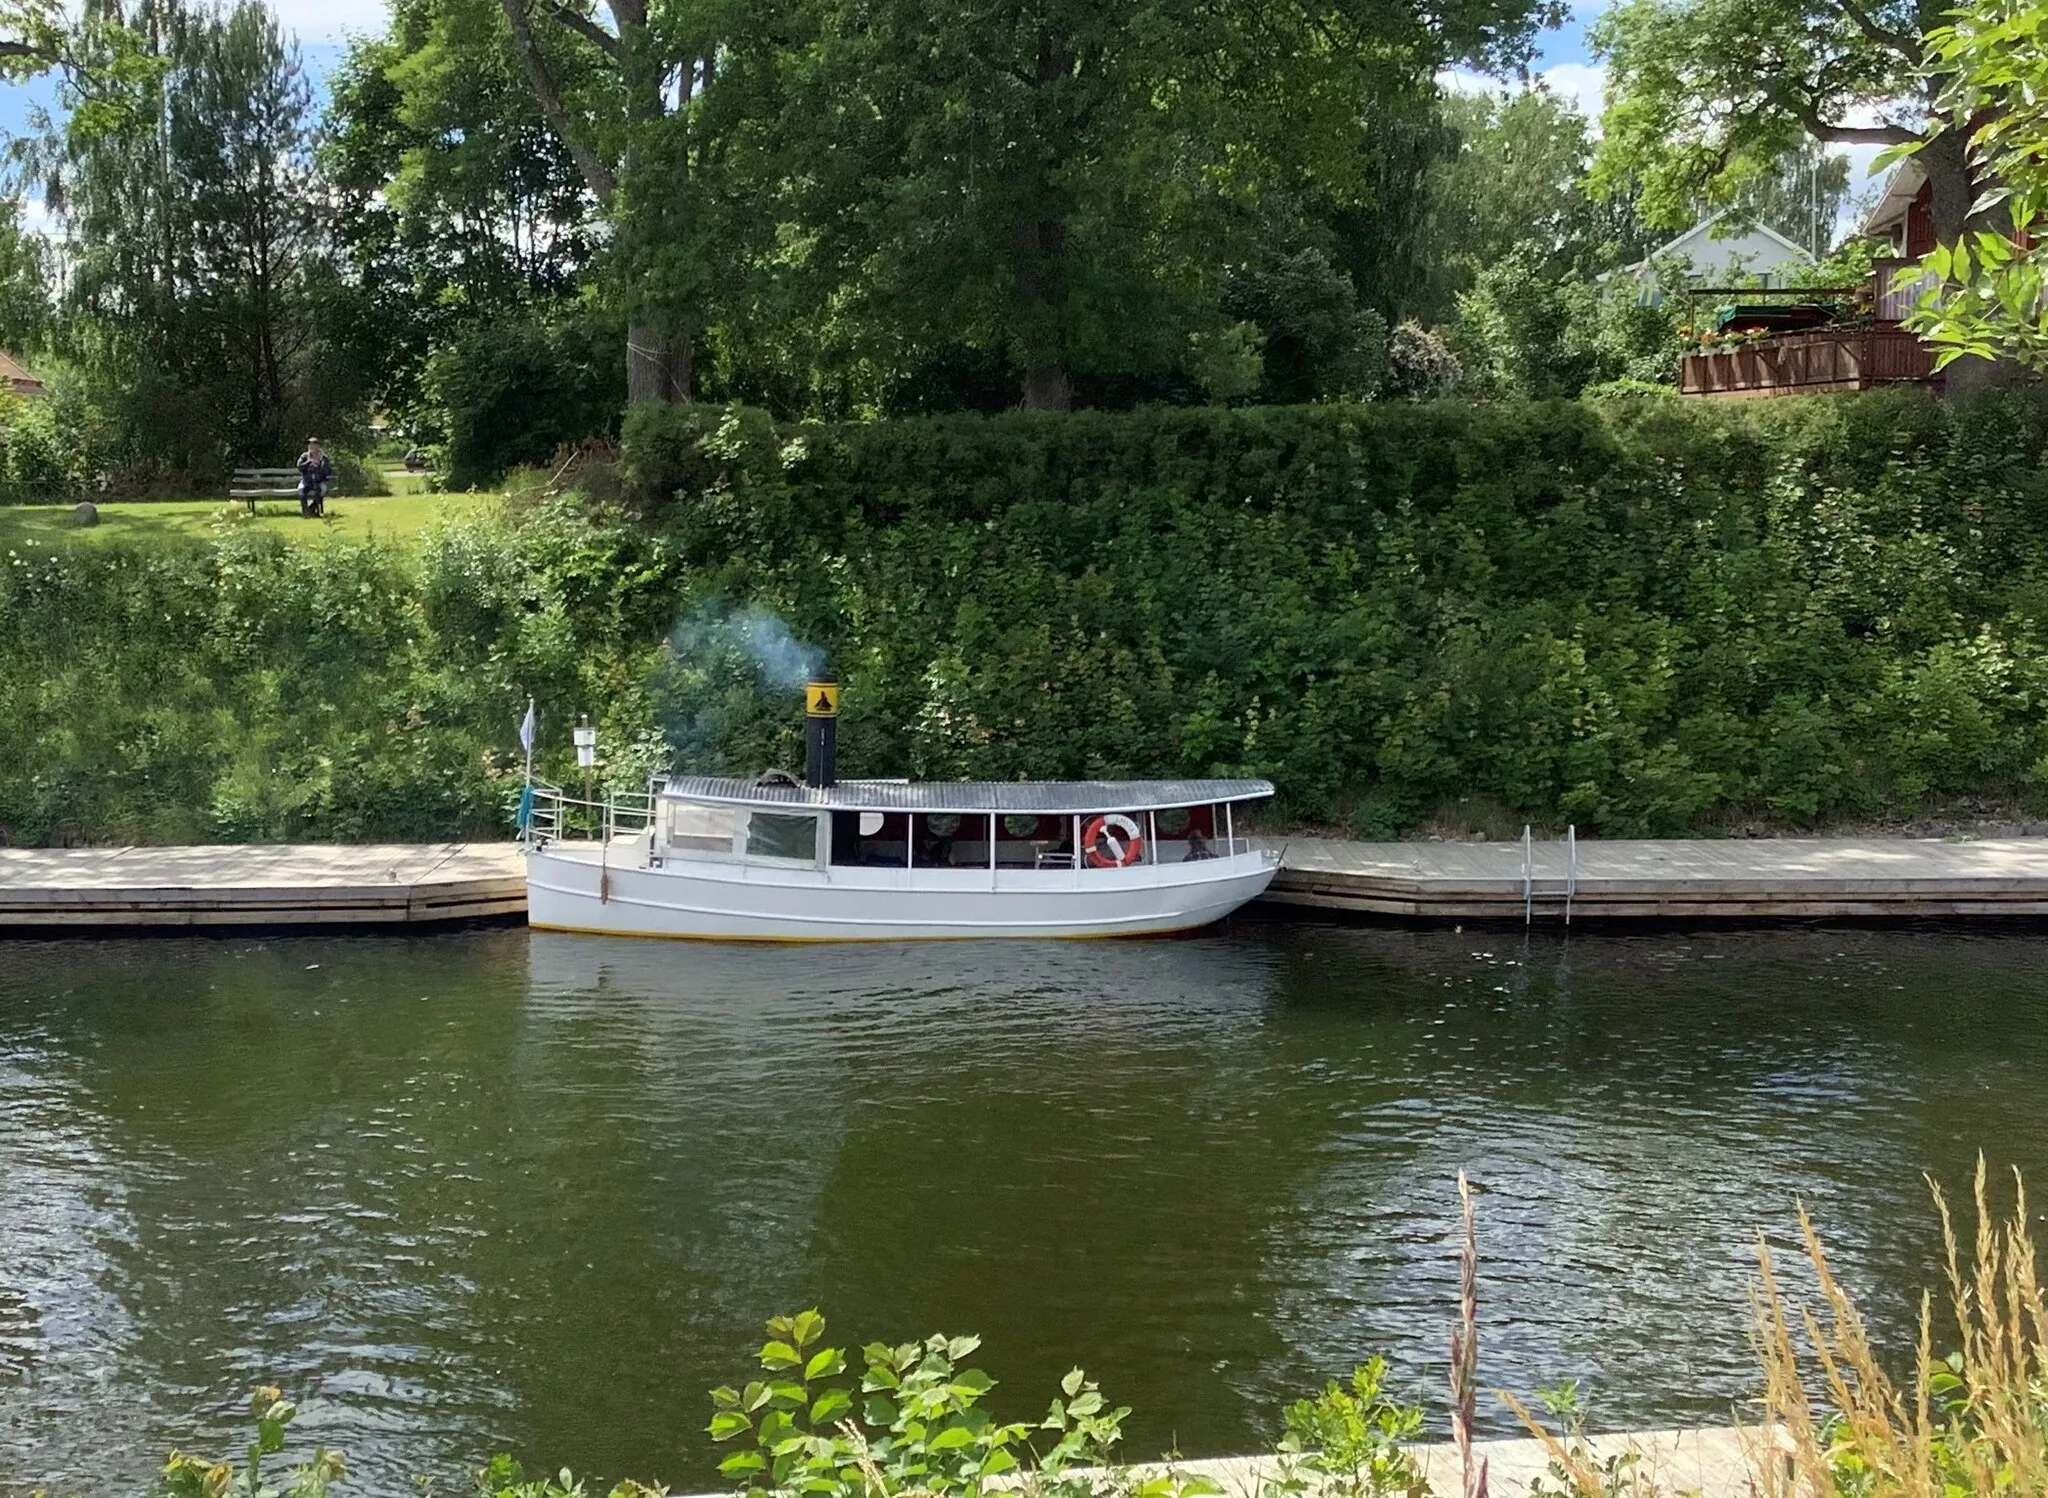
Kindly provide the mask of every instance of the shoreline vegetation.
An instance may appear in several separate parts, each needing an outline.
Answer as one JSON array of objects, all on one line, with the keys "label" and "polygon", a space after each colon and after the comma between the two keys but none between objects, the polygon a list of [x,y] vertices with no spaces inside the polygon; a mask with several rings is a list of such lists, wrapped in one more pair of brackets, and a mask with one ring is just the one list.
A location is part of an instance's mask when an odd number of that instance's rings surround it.
[{"label": "shoreline vegetation", "polygon": [[[1988,1498],[2041,1492],[2048,1478],[2048,1304],[2038,1278],[2024,1183],[2015,1171],[2009,1212],[1996,1209],[1981,1155],[1973,1184],[1974,1231],[1961,1234],[1940,1185],[1929,1181],[1946,1246],[1946,1301],[1923,1293],[1915,1348],[1876,1347],[1854,1298],[1836,1277],[1818,1229],[1801,1206],[1798,1278],[1812,1287],[1806,1299],[1789,1294],[1779,1258],[1760,1234],[1753,1342],[1759,1360],[1758,1419],[1745,1430],[1755,1498]],[[740,1498],[978,1498],[1004,1491],[1040,1498],[1210,1498],[1226,1491],[1202,1469],[1215,1463],[1124,1462],[1119,1448],[1129,1407],[1113,1406],[1079,1367],[1067,1374],[1042,1416],[1000,1422],[991,1410],[996,1381],[969,1363],[980,1339],[939,1334],[904,1344],[828,1345],[824,1316],[813,1310],[771,1320],[751,1378],[711,1391],[711,1437],[732,1449],[718,1467]],[[1482,1387],[1478,1235],[1472,1190],[1459,1175],[1463,1226],[1447,1400],[1455,1459],[1448,1483],[1418,1460],[1425,1409],[1389,1392],[1387,1363],[1376,1356],[1283,1411],[1281,1440],[1242,1498],[1526,1498],[1490,1476],[1485,1446],[1471,1437]],[[1491,1391],[1544,1448],[1548,1469],[1528,1485],[1527,1498],[1681,1498],[1635,1447],[1592,1436],[1577,1384],[1537,1391],[1533,1400]],[[173,1451],[161,1474],[169,1498],[324,1498],[348,1476],[343,1454],[321,1447],[292,1460],[282,1454],[297,1407],[273,1387],[253,1394],[254,1436],[240,1459],[213,1460]],[[668,1487],[629,1478],[596,1490],[567,1471],[531,1479],[515,1457],[501,1453],[474,1474],[477,1498],[662,1498]],[[289,1478],[264,1471],[293,1460]]]},{"label": "shoreline vegetation", "polygon": [[1660,399],[1185,409],[794,425],[742,407],[637,407],[617,454],[517,475],[504,495],[337,500],[338,523],[205,518],[202,537],[123,540],[118,527],[6,539],[20,509],[0,508],[1,842],[16,844],[434,841],[507,835],[520,772],[512,731],[530,697],[539,707],[542,775],[573,775],[566,725],[591,714],[610,785],[630,790],[659,767],[740,774],[800,760],[800,722],[786,661],[824,655],[847,688],[839,749],[846,774],[992,779],[1260,775],[1279,785],[1276,823],[1365,839],[1578,830],[1582,836],[1741,835],[1866,827],[1968,836],[2048,825],[2048,403],[2021,393],[1946,403],[1896,392],[1716,406]]}]

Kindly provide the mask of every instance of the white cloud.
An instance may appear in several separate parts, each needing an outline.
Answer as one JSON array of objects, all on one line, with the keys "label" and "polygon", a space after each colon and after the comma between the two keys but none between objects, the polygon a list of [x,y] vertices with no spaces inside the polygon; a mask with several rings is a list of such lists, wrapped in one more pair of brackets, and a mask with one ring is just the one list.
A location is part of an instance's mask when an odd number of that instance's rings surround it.
[{"label": "white cloud", "polygon": [[1504,85],[1498,80],[1488,76],[1460,69],[1445,69],[1436,74],[1436,83],[1447,93],[1473,95],[1491,92],[1497,93],[1504,91]]},{"label": "white cloud", "polygon": [[[1586,117],[1597,136],[1607,70],[1602,64],[1568,62],[1552,66],[1535,75],[1535,80]],[[1446,69],[1435,75],[1439,87],[1450,93],[1469,95],[1489,93],[1504,95],[1516,91],[1516,86],[1488,76],[1460,69]]]},{"label": "white cloud", "polygon": [[1603,97],[1608,69],[1603,64],[1570,62],[1556,65],[1541,72],[1538,77],[1552,92],[1575,106],[1593,126],[1596,134],[1603,109]]}]

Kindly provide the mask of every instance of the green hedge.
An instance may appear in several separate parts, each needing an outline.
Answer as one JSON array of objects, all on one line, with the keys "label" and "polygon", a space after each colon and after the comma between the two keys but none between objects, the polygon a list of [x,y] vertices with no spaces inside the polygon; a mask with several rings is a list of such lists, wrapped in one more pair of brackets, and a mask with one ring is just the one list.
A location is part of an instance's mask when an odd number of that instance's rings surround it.
[{"label": "green hedge", "polygon": [[951,419],[780,429],[755,412],[643,409],[628,418],[628,472],[652,521],[676,541],[699,590],[772,603],[831,653],[848,689],[844,735],[860,768],[935,776],[1258,773],[1278,781],[1288,812],[1385,835],[1470,795],[1523,815],[1613,832],[1672,832],[1750,810],[1794,822],[1904,809],[1945,793],[2027,793],[2047,766],[2048,476],[2041,465],[2048,415],[2037,401],[2009,396],[1955,408],[1906,393],[1730,405],[1656,398],[1600,403],[1370,405]]},{"label": "green hedge", "polygon": [[562,726],[573,712],[606,702],[625,731],[608,736],[637,770],[653,757],[629,730],[649,714],[640,683],[671,611],[669,577],[658,546],[630,526],[590,526],[572,506],[544,509],[516,523],[500,515],[429,533],[422,542],[292,545],[265,533],[233,535],[217,544],[26,546],[0,562],[0,842],[365,840],[507,835],[519,772],[514,728],[531,692],[555,733],[544,769],[558,776],[573,762]]},{"label": "green hedge", "polygon": [[1285,813],[1387,835],[1468,797],[1506,814],[1612,833],[1677,831],[1760,813],[1787,825],[1904,809],[1966,792],[2032,798],[2048,772],[2048,410],[2016,395],[1950,408],[1902,394],[1721,405],[1680,401],[1171,410],[781,428],[747,410],[644,408],[629,417],[624,453],[635,513],[553,501],[431,533],[421,543],[297,546],[243,534],[206,546],[26,548],[0,567],[0,838],[21,841],[439,837],[502,832],[517,770],[512,731],[529,693],[542,705],[545,772],[564,773],[572,715],[597,717],[620,784],[663,761],[739,771],[800,760],[798,694],[765,683],[751,660],[771,610],[828,654],[847,687],[841,758],[846,772],[946,776],[1266,773],[1281,785]]}]

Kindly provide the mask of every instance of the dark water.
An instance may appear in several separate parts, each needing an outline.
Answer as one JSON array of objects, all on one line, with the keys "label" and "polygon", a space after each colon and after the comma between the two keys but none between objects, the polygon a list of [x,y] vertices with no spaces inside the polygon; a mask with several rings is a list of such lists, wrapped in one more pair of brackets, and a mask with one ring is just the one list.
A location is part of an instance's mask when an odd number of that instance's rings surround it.
[{"label": "dark water", "polygon": [[709,1486],[706,1387],[744,1374],[763,1317],[815,1302],[847,1339],[979,1330],[1002,1411],[1037,1411],[1075,1361],[1135,1407],[1133,1453],[1242,1451],[1269,1440],[1281,1401],[1380,1349],[1404,1386],[1436,1399],[1454,1287],[1455,1170],[1481,1183],[1485,1381],[1500,1387],[1589,1379],[1601,1424],[1717,1419],[1753,1387],[1744,1330],[1756,1232],[1789,1233],[1796,1198],[1811,1202],[1882,1329],[1897,1335],[1934,1271],[1935,1229],[1921,1173],[1961,1182],[1978,1149],[2041,1174],[2048,1151],[2048,937],[1835,932],[1571,939],[1257,925],[1206,939],[1136,944],[739,949],[490,931],[430,938],[178,939],[0,944],[0,1485],[138,1491],[171,1444],[224,1450],[243,1390],[279,1381],[307,1403],[302,1429],[349,1452],[366,1491],[407,1494],[414,1472],[452,1483],[495,1448],[539,1464]]}]

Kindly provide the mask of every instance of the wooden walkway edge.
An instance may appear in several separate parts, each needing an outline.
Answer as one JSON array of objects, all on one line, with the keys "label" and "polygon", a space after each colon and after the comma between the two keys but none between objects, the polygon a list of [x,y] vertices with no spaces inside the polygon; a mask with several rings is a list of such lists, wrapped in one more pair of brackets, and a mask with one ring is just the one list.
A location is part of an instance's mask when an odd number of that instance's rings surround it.
[{"label": "wooden walkway edge", "polygon": [[1536,843],[1528,866],[1520,843],[1366,843],[1302,838],[1285,842],[1283,866],[1263,900],[1274,905],[1419,920],[1487,920],[1560,919],[1568,903],[1572,921],[1708,919],[2048,916],[2048,837],[1971,841],[1879,837],[1729,840],[1581,840],[1574,863],[1564,843]]},{"label": "wooden walkway edge", "polygon": [[[1428,921],[1523,921],[1525,905],[1536,920],[1558,921],[1569,902],[1571,921],[2048,916],[2048,838],[1967,841],[1872,839],[1580,841],[1574,879],[1562,844],[1535,844],[1529,881],[1520,844],[1369,843],[1297,838],[1284,842],[1284,863],[1261,904],[1359,916]],[[0,850],[0,928],[269,927],[300,925],[412,925],[525,915],[525,877],[517,847],[510,842],[419,845],[308,845]]]},{"label": "wooden walkway edge", "polygon": [[47,849],[0,849],[0,927],[255,927],[301,925],[417,924],[524,915],[526,907],[524,869],[515,844],[408,845],[292,845]]}]

